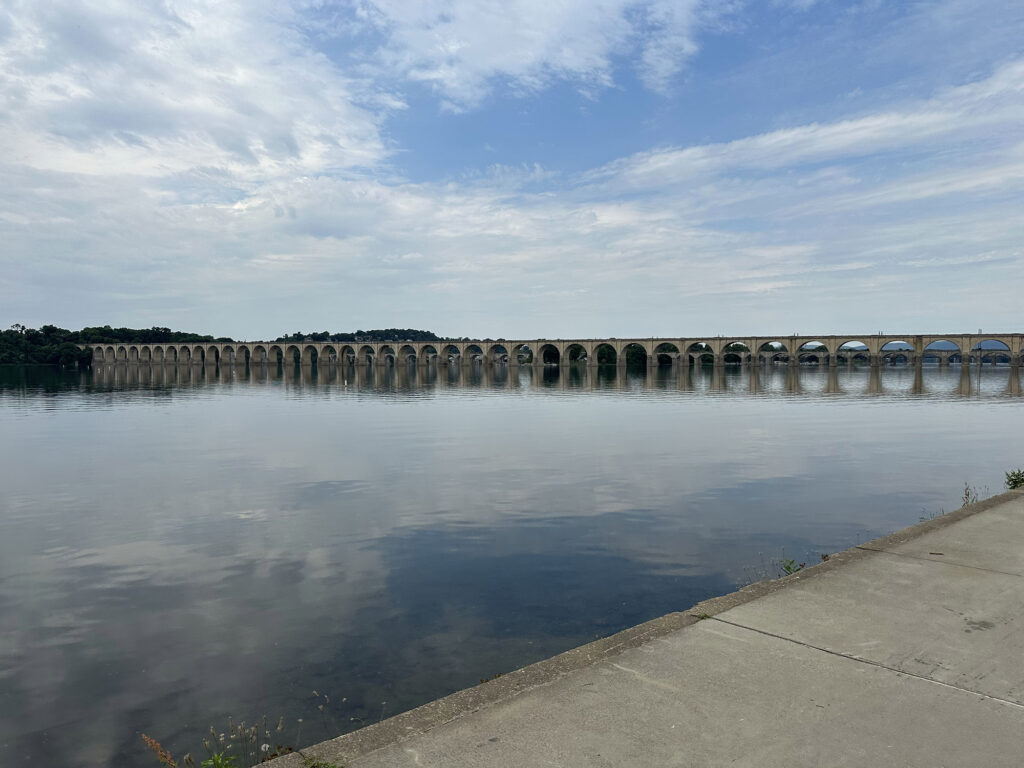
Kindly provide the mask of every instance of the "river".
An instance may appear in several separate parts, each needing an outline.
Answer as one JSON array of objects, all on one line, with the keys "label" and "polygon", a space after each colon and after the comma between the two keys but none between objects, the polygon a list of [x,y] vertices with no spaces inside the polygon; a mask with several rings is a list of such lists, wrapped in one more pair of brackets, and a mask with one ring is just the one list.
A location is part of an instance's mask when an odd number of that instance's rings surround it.
[{"label": "river", "polygon": [[177,756],[202,753],[199,741],[211,725],[224,732],[228,719],[286,718],[283,740],[301,746],[379,719],[542,658],[778,572],[784,559],[806,562],[959,506],[965,483],[982,495],[1001,491],[1004,471],[1024,464],[1019,374],[1009,368],[805,368],[658,370],[455,366],[435,368],[291,370],[116,365],[80,372],[0,366],[0,765],[79,767],[157,765],[141,744],[142,731],[160,740]]}]

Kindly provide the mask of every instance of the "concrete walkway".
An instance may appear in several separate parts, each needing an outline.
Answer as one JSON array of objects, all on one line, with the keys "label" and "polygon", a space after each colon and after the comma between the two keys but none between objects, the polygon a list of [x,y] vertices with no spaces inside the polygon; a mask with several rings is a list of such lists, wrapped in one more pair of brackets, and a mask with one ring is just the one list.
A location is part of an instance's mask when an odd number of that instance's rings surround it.
[{"label": "concrete walkway", "polygon": [[[356,732],[303,750],[303,754],[353,768],[396,766],[477,767],[574,766],[721,766],[1024,766],[1024,493],[1010,492],[832,557],[828,562],[778,581],[761,583],[574,650]],[[273,763],[274,768],[303,765],[297,754]]]}]

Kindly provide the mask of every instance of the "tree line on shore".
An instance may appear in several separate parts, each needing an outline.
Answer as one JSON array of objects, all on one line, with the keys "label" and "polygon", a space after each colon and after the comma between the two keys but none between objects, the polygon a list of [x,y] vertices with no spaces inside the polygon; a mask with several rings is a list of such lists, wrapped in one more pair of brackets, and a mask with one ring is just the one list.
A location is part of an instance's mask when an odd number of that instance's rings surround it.
[{"label": "tree line on shore", "polygon": [[[91,351],[80,349],[77,344],[133,344],[235,342],[232,338],[178,331],[162,327],[143,329],[100,327],[88,327],[75,331],[44,324],[39,330],[19,324],[14,324],[9,329],[0,331],[0,364],[51,364],[64,366],[88,363],[91,359]],[[412,329],[381,329],[348,333],[331,333],[326,331],[308,334],[298,333],[280,337],[276,341],[383,341],[399,339],[415,341],[436,341],[441,339],[432,332]]]},{"label": "tree line on shore", "polygon": [[410,329],[389,328],[373,330],[358,330],[352,333],[333,333],[326,331],[306,333],[298,332],[278,337],[275,341],[280,342],[301,342],[305,341],[320,342],[352,342],[410,341],[417,342],[442,341],[441,337],[429,331]]}]

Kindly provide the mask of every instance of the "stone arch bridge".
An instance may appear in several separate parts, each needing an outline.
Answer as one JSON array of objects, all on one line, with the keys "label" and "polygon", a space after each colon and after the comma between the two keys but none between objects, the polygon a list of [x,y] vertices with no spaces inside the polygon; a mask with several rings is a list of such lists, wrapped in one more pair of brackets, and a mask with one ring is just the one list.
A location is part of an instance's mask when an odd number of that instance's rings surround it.
[{"label": "stone arch bridge", "polygon": [[165,364],[222,365],[269,364],[323,365],[475,362],[486,364],[567,364],[571,362],[624,364],[628,356],[645,360],[648,366],[671,363],[727,365],[732,364],[838,365],[857,363],[876,365],[895,364],[1004,363],[1020,366],[1024,334],[850,335],[821,336],[705,337],[606,339],[458,340],[427,342],[402,341],[362,342],[269,342],[109,343],[78,346],[92,351],[94,363],[140,362]]}]

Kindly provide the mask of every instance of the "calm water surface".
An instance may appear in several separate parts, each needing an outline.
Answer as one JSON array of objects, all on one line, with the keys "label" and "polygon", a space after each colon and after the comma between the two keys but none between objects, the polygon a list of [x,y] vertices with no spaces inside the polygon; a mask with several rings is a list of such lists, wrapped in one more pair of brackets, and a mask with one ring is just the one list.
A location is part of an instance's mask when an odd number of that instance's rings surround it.
[{"label": "calm water surface", "polygon": [[61,373],[49,368],[0,369],[0,766],[155,766],[141,748],[140,731],[157,737],[177,754],[201,751],[198,741],[211,723],[224,731],[227,718],[287,717],[290,741],[314,742],[774,573],[782,556],[808,561],[958,506],[963,484],[998,492],[1004,470],[1024,463],[1019,375],[1008,368],[851,369],[646,371],[471,368],[294,371],[112,366],[85,373]]}]

